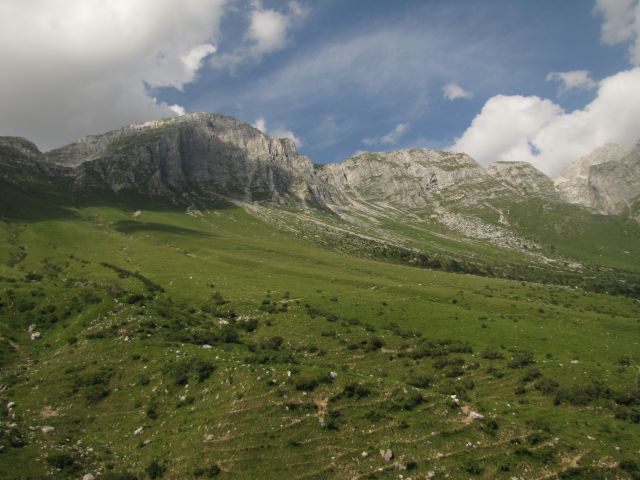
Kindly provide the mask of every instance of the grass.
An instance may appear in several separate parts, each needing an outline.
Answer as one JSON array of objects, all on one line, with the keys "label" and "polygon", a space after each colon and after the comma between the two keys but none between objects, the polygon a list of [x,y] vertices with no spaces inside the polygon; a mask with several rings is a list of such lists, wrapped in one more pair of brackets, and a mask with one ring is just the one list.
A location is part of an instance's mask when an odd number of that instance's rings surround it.
[{"label": "grass", "polygon": [[[0,360],[2,365],[0,478],[77,478],[90,471],[107,478],[371,478],[425,477],[431,470],[439,478],[637,478],[635,464],[640,448],[636,416],[640,303],[632,298],[591,293],[581,289],[428,270],[335,252],[262,221],[238,208],[204,211],[201,216],[186,215],[183,211],[146,209],[134,217],[135,205],[69,207],[64,216],[30,218],[27,206],[21,216],[0,222]],[[378,452],[390,448],[396,459],[385,462]],[[483,416],[473,421],[471,411]]]}]

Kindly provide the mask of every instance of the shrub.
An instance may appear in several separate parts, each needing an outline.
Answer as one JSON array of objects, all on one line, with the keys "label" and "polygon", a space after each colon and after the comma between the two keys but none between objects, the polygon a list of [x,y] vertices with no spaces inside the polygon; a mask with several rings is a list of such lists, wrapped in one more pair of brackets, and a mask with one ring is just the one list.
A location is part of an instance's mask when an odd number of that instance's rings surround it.
[{"label": "shrub", "polygon": [[195,359],[187,359],[179,360],[167,365],[164,370],[172,379],[174,384],[179,386],[188,384],[191,376],[195,376],[198,381],[202,382],[209,378],[214,371],[215,373],[217,366],[211,362],[197,358]]},{"label": "shrub", "polygon": [[216,464],[214,464],[209,466],[201,468],[194,469],[194,476],[199,477],[203,476],[208,478],[212,478],[218,475],[221,471],[220,467]]},{"label": "shrub", "polygon": [[622,366],[627,366],[627,367],[632,365],[632,360],[630,356],[622,356],[617,359],[617,363]]},{"label": "shrub", "polygon": [[543,378],[536,382],[534,386],[536,390],[540,391],[545,394],[550,395],[554,393],[559,387],[559,383],[552,379],[547,378]]},{"label": "shrub", "polygon": [[320,383],[317,378],[308,377],[306,378],[301,378],[297,380],[295,386],[296,390],[301,391],[305,391],[309,392],[315,390]]},{"label": "shrub", "polygon": [[497,350],[493,349],[485,349],[481,354],[482,358],[487,359],[493,360],[502,359],[504,358],[503,354]]},{"label": "shrub", "polygon": [[221,330],[219,334],[219,339],[224,343],[241,343],[241,340],[237,330],[230,325],[225,325]]},{"label": "shrub", "polygon": [[640,478],[640,464],[634,460],[627,459],[620,461],[619,468],[631,474],[634,479]]},{"label": "shrub", "polygon": [[284,339],[280,336],[274,336],[265,341],[261,345],[263,349],[276,350],[280,350],[284,342]]},{"label": "shrub", "polygon": [[151,479],[155,479],[163,477],[167,469],[156,460],[153,460],[146,469],[147,474]]},{"label": "shrub", "polygon": [[64,453],[57,453],[52,455],[47,459],[47,463],[53,467],[62,470],[71,472],[79,470],[80,466],[76,463],[74,458],[70,454]]},{"label": "shrub", "polygon": [[385,345],[384,341],[380,338],[378,337],[374,337],[369,340],[367,349],[370,351],[379,350]]},{"label": "shrub", "polygon": [[43,278],[43,276],[39,274],[31,272],[25,276],[25,280],[28,281],[41,281]]},{"label": "shrub", "polygon": [[339,397],[354,398],[363,398],[371,395],[371,390],[367,386],[351,383],[345,386]]},{"label": "shrub", "polygon": [[256,331],[259,325],[259,323],[257,319],[249,319],[242,324],[242,328],[248,333],[250,333]]},{"label": "shrub", "polygon": [[196,372],[197,376],[199,382],[202,382],[210,377],[211,375],[217,368],[212,362],[208,361],[200,360],[200,359],[195,361],[194,368]]},{"label": "shrub", "polygon": [[465,465],[465,471],[470,474],[473,475],[478,475],[483,474],[484,470],[480,464],[480,463],[474,460],[469,460]]},{"label": "shrub", "polygon": [[151,404],[147,409],[146,414],[146,416],[150,419],[154,420],[158,418],[157,408],[155,404]]},{"label": "shrub", "polygon": [[535,363],[533,353],[529,351],[519,351],[515,352],[511,360],[507,364],[508,368],[517,369],[522,368],[531,364]]},{"label": "shrub", "polygon": [[407,383],[415,387],[420,388],[427,388],[433,385],[434,381],[433,377],[429,375],[423,374],[419,374],[409,379]]},{"label": "shrub", "polygon": [[527,383],[532,381],[542,376],[542,374],[540,370],[536,368],[534,368],[525,373],[525,374],[521,379],[521,381]]}]

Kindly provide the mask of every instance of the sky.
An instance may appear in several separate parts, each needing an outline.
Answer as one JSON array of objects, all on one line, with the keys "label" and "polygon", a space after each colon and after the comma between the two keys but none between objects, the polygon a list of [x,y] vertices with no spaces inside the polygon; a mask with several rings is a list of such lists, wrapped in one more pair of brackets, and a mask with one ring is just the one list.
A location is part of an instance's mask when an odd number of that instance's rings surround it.
[{"label": "sky", "polygon": [[84,135],[104,132],[135,122],[199,111],[232,115],[271,135],[294,139],[300,151],[318,163],[337,162],[362,151],[378,151],[417,147],[446,149],[467,153],[484,165],[497,160],[526,160],[553,177],[563,166],[607,142],[635,144],[640,136],[640,0],[347,0],[19,0],[0,0],[0,134],[28,137],[44,151],[66,144]]}]

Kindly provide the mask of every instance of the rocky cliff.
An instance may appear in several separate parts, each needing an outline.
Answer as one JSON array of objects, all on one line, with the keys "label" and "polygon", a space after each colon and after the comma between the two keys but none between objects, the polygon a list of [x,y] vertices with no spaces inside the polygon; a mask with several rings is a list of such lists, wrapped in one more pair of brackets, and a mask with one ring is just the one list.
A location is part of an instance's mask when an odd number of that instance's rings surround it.
[{"label": "rocky cliff", "polygon": [[44,156],[54,164],[73,167],[75,171],[75,188],[80,190],[105,189],[118,193],[129,192],[155,197],[167,197],[179,203],[184,193],[208,197],[219,196],[236,200],[286,202],[291,200],[301,201],[313,195],[306,191],[314,176],[313,165],[307,158],[297,153],[295,146],[290,140],[270,137],[247,124],[226,116],[201,113],[194,113],[178,117],[133,125],[105,134],[85,137],[67,146],[49,152]]},{"label": "rocky cliff", "polygon": [[517,193],[524,196],[530,195],[537,196],[553,196],[557,194],[552,180],[528,162],[518,162],[498,161],[491,164],[487,167],[487,173],[497,181],[507,186]]},{"label": "rocky cliff", "polygon": [[[506,221],[498,203],[536,197],[556,198],[556,187],[562,200],[583,205],[607,214],[619,213],[631,207],[640,197],[640,146],[630,147],[607,145],[568,166],[556,180],[555,187],[546,176],[526,162],[496,162],[485,169],[466,154],[424,149],[406,149],[397,151],[359,154],[337,164],[315,165],[298,151],[291,140],[270,137],[249,125],[230,117],[205,113],[191,113],[183,116],[136,124],[104,134],[85,137],[69,145],[43,154],[28,140],[11,137],[0,138],[0,174],[6,181],[15,182],[27,179],[48,182],[62,179],[66,188],[73,192],[107,192],[167,199],[177,204],[188,204],[197,198],[203,201],[222,198],[236,201],[281,204],[314,205],[341,215],[354,210],[367,214],[374,210],[385,215],[394,210],[438,214],[444,220],[449,212],[461,213],[483,209],[499,214],[502,224]],[[480,214],[487,219],[492,215]]]},{"label": "rocky cliff", "polygon": [[506,190],[505,186],[494,180],[480,165],[467,155],[443,151],[424,149],[407,149],[397,151],[359,154],[340,163],[324,165],[320,170],[319,177],[322,182],[331,186],[338,192],[342,201],[386,202],[390,204],[407,208],[418,208],[445,202],[456,202],[462,205],[470,204],[504,194]]},{"label": "rocky cliff", "polygon": [[575,161],[568,165],[555,180],[555,185],[562,199],[568,202],[585,206],[603,214],[619,214],[629,210],[640,198],[640,143],[634,147],[612,144],[608,144],[595,150],[590,154]]}]

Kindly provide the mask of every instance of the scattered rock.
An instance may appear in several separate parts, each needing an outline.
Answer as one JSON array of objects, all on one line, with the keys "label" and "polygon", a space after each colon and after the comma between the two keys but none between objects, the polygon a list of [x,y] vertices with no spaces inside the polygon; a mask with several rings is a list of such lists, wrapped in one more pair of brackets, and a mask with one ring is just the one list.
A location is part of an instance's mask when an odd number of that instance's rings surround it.
[{"label": "scattered rock", "polygon": [[393,459],[394,458],[394,454],[391,449],[385,449],[387,450],[381,449],[380,452],[381,457],[386,461],[389,461]]},{"label": "scattered rock", "polygon": [[53,426],[43,426],[41,429],[42,433],[47,434],[51,433],[56,430],[55,429]]},{"label": "scattered rock", "polygon": [[41,338],[41,333],[36,331],[36,332],[31,333],[31,340],[36,340]]},{"label": "scattered rock", "polygon": [[6,404],[6,408],[9,410],[10,410],[15,406],[15,402],[11,401],[10,401]]},{"label": "scattered rock", "polygon": [[133,432],[134,436],[140,435],[142,433],[143,429],[142,425],[141,427],[140,427]]},{"label": "scattered rock", "polygon": [[95,477],[92,473],[88,473],[84,475],[83,474],[82,480],[94,480],[95,478]]},{"label": "scattered rock", "polygon": [[484,419],[484,415],[481,414],[472,410],[472,411],[469,412],[469,418],[473,420],[482,420]]},{"label": "scattered rock", "polygon": [[364,451],[362,452],[361,453],[361,457],[363,458],[367,458],[369,454],[367,453],[369,452]]}]

